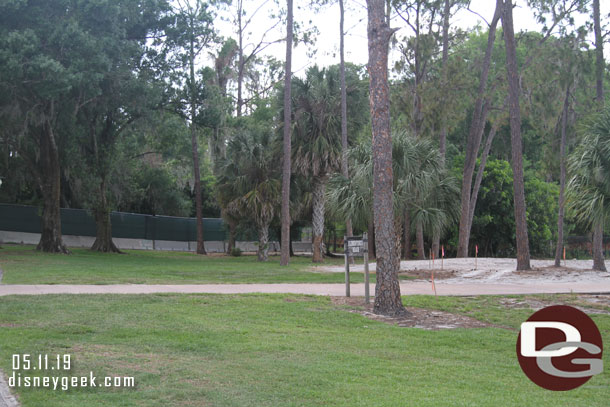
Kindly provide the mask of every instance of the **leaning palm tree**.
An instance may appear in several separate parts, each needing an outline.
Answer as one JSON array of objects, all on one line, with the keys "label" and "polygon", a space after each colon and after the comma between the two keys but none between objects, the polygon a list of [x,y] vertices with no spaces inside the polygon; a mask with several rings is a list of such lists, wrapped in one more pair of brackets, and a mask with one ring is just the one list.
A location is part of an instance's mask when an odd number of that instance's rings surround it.
[{"label": "leaning palm tree", "polygon": [[572,175],[567,187],[567,205],[577,220],[588,226],[592,226],[594,230],[593,255],[593,270],[606,271],[603,253],[603,225],[610,220],[610,108],[606,108],[594,117],[590,124],[586,127],[582,143],[570,157],[569,162],[569,171]]},{"label": "leaning palm tree", "polygon": [[294,109],[294,126],[292,146],[292,167],[294,172],[307,177],[311,179],[312,195],[313,262],[319,262],[323,261],[322,243],[323,239],[326,184],[330,175],[340,169],[342,149],[341,134],[339,87],[339,82],[335,75],[331,75],[329,70],[319,68],[315,66],[308,70],[305,79],[295,79],[292,86]]},{"label": "leaning palm tree", "polygon": [[227,146],[227,157],[221,163],[217,189],[219,197],[223,200],[228,215],[234,218],[241,217],[251,218],[258,227],[258,247],[257,254],[259,262],[268,260],[269,232],[269,227],[280,203],[281,183],[279,168],[276,164],[277,160],[273,153],[272,144],[272,132],[261,129],[245,129],[233,137]]}]

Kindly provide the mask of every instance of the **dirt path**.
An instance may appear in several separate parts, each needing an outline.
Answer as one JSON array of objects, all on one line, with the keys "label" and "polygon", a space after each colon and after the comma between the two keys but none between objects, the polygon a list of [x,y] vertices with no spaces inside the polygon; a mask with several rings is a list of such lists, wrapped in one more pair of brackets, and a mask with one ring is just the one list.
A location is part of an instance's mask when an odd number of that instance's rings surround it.
[{"label": "dirt path", "polygon": [[[117,285],[0,285],[0,296],[13,295],[72,294],[142,294],[165,293],[204,293],[227,294],[262,293],[283,293],[340,296],[344,296],[345,288],[343,284],[213,284],[191,285],[158,285],[121,284]],[[436,281],[436,290],[438,295],[494,295],[550,293],[610,293],[610,278],[605,283],[573,282],[525,284],[511,283],[485,283],[481,282],[456,284],[440,281]],[[428,295],[434,294],[431,283],[426,281],[401,282],[401,293],[405,295],[421,294]],[[351,284],[351,292],[352,296],[364,296],[364,284]],[[371,295],[374,295],[375,284],[370,284]]]},{"label": "dirt path", "polygon": [[[553,260],[531,260],[532,270],[524,272],[516,272],[516,260],[509,258],[480,258],[476,260],[472,258],[451,258],[443,261],[415,260],[401,262],[401,274],[419,279],[429,280],[433,269],[435,274],[435,279],[441,279],[446,283],[456,284],[469,283],[483,283],[504,284],[508,283],[527,284],[570,283],[610,283],[610,272],[591,271],[592,261],[588,260],[567,260],[565,266],[555,268]],[[315,271],[344,272],[344,266],[318,266]],[[363,265],[350,266],[352,271],[363,272]],[[371,272],[375,270],[375,262],[369,265]],[[610,261],[606,261],[607,267],[610,271]]]}]

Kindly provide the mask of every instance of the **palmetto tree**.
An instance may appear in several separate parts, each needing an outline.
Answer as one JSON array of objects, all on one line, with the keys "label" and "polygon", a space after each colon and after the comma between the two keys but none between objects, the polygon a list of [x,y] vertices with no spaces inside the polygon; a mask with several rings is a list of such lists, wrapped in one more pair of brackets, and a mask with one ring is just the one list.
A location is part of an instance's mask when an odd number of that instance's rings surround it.
[{"label": "palmetto tree", "polygon": [[335,71],[319,68],[315,66],[308,70],[304,80],[295,78],[292,85],[294,121],[292,147],[292,165],[293,171],[311,179],[313,212],[312,217],[313,241],[313,262],[321,262],[323,253],[321,247],[323,238],[326,185],[329,175],[340,170],[342,146],[341,142],[340,83]]},{"label": "palmetto tree", "polygon": [[226,204],[228,214],[234,218],[243,217],[251,218],[257,225],[259,238],[257,255],[259,261],[266,261],[268,257],[268,247],[269,227],[275,215],[280,204],[281,190],[280,168],[277,164],[278,158],[274,155],[272,145],[273,137],[272,132],[254,128],[255,129],[243,129],[230,140],[227,146],[227,158],[221,162],[218,189],[219,198]]},{"label": "palmetto tree", "polygon": [[[431,236],[444,230],[457,218],[459,189],[455,179],[447,174],[440,164],[438,149],[428,140],[410,137],[405,132],[394,135],[392,148],[394,183],[394,207],[398,251],[400,231],[403,223],[402,215],[407,211],[413,225],[421,224],[421,231]],[[366,142],[353,147],[349,152],[352,170],[350,180],[338,175],[333,176],[329,183],[328,199],[331,210],[351,217],[356,228],[366,229],[372,220],[373,195],[372,190],[373,174],[371,144]]]},{"label": "palmetto tree", "polygon": [[[610,109],[606,108],[593,119],[586,129],[582,143],[572,155],[569,160],[569,171],[572,175],[567,187],[567,205],[572,211],[576,219],[589,226],[602,229],[604,224],[610,220]],[[603,242],[599,239],[594,239],[593,249],[594,259],[593,269],[602,271],[606,270],[603,255]],[[603,233],[598,231],[598,235],[603,237]]]}]

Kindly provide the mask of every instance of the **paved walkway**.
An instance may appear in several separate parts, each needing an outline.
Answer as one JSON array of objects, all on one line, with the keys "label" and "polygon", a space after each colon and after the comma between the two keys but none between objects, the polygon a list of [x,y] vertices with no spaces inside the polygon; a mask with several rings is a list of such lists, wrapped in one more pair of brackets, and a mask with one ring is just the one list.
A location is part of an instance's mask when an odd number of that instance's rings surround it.
[{"label": "paved walkway", "polygon": [[10,388],[9,388],[2,371],[0,371],[0,407],[16,407],[20,405],[12,394]]},{"label": "paved walkway", "polygon": [[[204,293],[227,294],[262,293],[280,293],[342,296],[346,293],[344,284],[212,284],[190,285],[160,285],[120,284],[118,285],[0,285],[0,296],[13,295],[72,294],[141,294],[164,293]],[[448,284],[441,282],[436,282],[436,290],[438,295],[495,295],[550,293],[610,293],[610,283],[543,283],[539,284],[491,283]],[[405,295],[420,294],[434,295],[431,284],[427,282],[406,282],[401,284],[401,293]],[[352,296],[364,296],[364,284],[351,284],[351,292]],[[371,284],[370,291],[374,295],[375,284]]]}]

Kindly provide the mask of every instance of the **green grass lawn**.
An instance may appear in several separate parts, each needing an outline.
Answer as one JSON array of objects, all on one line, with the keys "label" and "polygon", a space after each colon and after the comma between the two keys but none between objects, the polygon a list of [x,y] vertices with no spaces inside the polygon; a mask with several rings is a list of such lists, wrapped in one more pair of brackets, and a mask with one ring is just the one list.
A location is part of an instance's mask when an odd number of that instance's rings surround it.
[{"label": "green grass lawn", "polygon": [[[404,297],[406,305],[447,310],[466,314],[509,328],[491,328],[426,331],[415,328],[402,328],[371,320],[333,306],[327,297],[275,295],[178,295],[100,296],[82,295],[78,296],[13,296],[0,298],[0,367],[10,376],[12,354],[71,354],[73,361],[72,375],[126,375],[135,377],[136,389],[74,389],[66,392],[43,389],[20,389],[16,391],[24,406],[331,406],[607,406],[610,395],[609,358],[605,352],[605,372],[578,389],[568,392],[546,391],[531,383],[520,370],[515,353],[517,327],[533,312],[528,309],[506,310],[496,297],[461,298]],[[610,315],[593,315],[606,344],[610,343]]]},{"label": "green grass lawn", "polygon": [[[34,246],[4,245],[0,252],[0,266],[4,271],[3,284],[115,284],[122,283],[145,284],[244,283],[339,283],[344,282],[344,274],[311,271],[312,263],[310,257],[292,257],[289,267],[280,267],[278,257],[271,257],[268,262],[258,262],[255,256],[230,257],[226,256],[200,256],[192,253],[130,250],[124,255],[93,252],[87,249],[72,249],[72,255],[47,254],[35,251]],[[325,260],[326,265],[343,265],[343,259],[330,258]],[[352,282],[364,282],[363,273],[351,273]],[[375,281],[372,274],[371,281]]]}]

